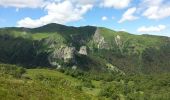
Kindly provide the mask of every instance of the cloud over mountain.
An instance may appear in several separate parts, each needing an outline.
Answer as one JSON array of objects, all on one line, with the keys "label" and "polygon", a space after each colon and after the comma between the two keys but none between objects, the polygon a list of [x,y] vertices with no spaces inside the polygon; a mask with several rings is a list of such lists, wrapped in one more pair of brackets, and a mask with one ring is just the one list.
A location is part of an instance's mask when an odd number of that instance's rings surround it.
[{"label": "cloud over mountain", "polygon": [[47,15],[43,16],[38,19],[32,19],[28,17],[25,18],[21,20],[17,23],[19,27],[29,27],[31,28],[40,26],[45,25],[51,23],[57,23],[64,24],[70,22],[77,21],[81,19],[83,19],[83,15],[94,6],[91,4],[78,4],[80,3],[73,4],[73,2],[66,0],[66,1],[54,3],[50,3],[46,5],[44,9],[45,9],[46,12],[47,10]]},{"label": "cloud over mountain", "polygon": [[150,27],[143,26],[137,29],[138,32],[145,32],[143,33],[152,32],[158,32],[162,31],[166,29],[166,26],[164,25],[160,25],[156,26],[148,26]]},{"label": "cloud over mountain", "polygon": [[101,4],[99,4],[103,7],[114,8],[118,9],[122,9],[128,7],[130,3],[132,0],[102,0]]}]

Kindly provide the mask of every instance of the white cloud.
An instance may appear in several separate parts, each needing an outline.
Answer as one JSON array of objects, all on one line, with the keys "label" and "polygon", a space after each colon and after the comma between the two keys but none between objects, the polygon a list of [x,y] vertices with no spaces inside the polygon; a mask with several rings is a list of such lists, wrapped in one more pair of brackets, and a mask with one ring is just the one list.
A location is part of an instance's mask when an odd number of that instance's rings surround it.
[{"label": "white cloud", "polygon": [[154,7],[149,7],[143,14],[143,16],[145,16],[149,19],[153,19],[157,20],[158,19],[162,19],[170,16],[170,7],[162,6],[152,6]]},{"label": "white cloud", "polygon": [[159,25],[157,26],[152,26],[146,27],[148,26],[143,26],[137,29],[137,32],[142,32],[140,33],[144,32],[142,33],[153,32],[158,32],[162,31],[166,29],[166,26],[164,25]]},{"label": "white cloud", "polygon": [[73,2],[73,3],[77,3],[81,5],[92,4],[93,4],[98,0],[67,0]]},{"label": "white cloud", "polygon": [[122,18],[117,22],[120,23],[127,21],[130,21],[138,19],[139,18],[133,15],[136,11],[136,8],[134,6],[133,8],[129,8],[123,15]]},{"label": "white cloud", "polygon": [[43,7],[45,4],[44,0],[0,0],[0,6],[6,7],[10,7],[23,8],[36,8]]},{"label": "white cloud", "polygon": [[149,6],[157,6],[161,4],[164,0],[154,0],[154,3],[153,0],[143,0],[142,2],[142,6],[146,7]]},{"label": "white cloud", "polygon": [[18,20],[17,26],[22,27],[27,27],[32,28],[37,27],[51,23],[57,23],[64,24],[70,22],[77,21],[82,19],[84,14],[88,11],[94,6],[90,4],[81,5],[80,7],[80,4],[73,4],[70,0],[66,0],[61,2],[55,3],[50,3],[44,8],[47,12],[47,15],[43,16],[38,19],[32,19],[28,17],[25,18],[19,21]]},{"label": "white cloud", "polygon": [[113,8],[118,9],[122,9],[128,7],[130,3],[132,0],[102,0],[101,4],[99,4],[103,7]]},{"label": "white cloud", "polygon": [[105,16],[103,16],[102,19],[104,21],[105,21],[109,19]]},{"label": "white cloud", "polygon": [[145,8],[145,10],[142,15],[148,18],[148,19],[152,19],[156,20],[165,18],[170,16],[170,3],[169,3],[164,0],[154,0],[154,3],[153,0],[144,0],[143,4]]}]

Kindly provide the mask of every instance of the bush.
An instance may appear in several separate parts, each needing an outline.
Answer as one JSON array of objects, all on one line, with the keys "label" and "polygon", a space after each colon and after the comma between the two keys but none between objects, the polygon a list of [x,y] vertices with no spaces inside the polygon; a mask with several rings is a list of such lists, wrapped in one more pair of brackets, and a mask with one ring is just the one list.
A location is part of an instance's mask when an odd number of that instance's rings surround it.
[{"label": "bush", "polygon": [[61,72],[65,73],[65,75],[69,75],[75,78],[78,78],[79,79],[85,75],[83,71],[76,69],[78,70],[74,70],[70,68],[66,68],[62,70],[58,70]]},{"label": "bush", "polygon": [[91,80],[84,78],[82,80],[82,85],[85,87],[89,88],[93,88],[96,87],[92,84]]},{"label": "bush", "polygon": [[4,74],[8,74],[11,75],[16,78],[21,78],[21,76],[27,71],[22,67],[21,67],[14,65],[4,64],[0,64],[0,73]]}]

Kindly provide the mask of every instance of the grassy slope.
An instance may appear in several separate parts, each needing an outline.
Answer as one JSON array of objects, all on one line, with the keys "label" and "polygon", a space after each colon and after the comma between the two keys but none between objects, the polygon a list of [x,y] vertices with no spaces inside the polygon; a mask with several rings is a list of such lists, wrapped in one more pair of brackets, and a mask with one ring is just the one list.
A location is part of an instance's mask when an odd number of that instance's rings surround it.
[{"label": "grassy slope", "polygon": [[[169,54],[167,51],[166,53],[164,52],[161,53],[162,49],[159,48],[165,47],[169,48],[167,47],[169,46],[165,44],[170,44],[169,38],[167,37],[160,36],[144,35],[135,35],[124,32],[118,32],[105,28],[100,27],[100,32],[103,37],[104,35],[105,41],[106,41],[110,43],[111,42],[113,43],[115,41],[115,37],[119,35],[120,37],[120,39],[123,44],[121,47],[123,55],[126,55],[123,57],[119,57],[115,56],[114,52],[110,51],[104,51],[104,53],[100,52],[99,56],[100,55],[102,55],[108,60],[106,61],[110,61],[111,63],[127,73],[135,72],[148,72],[146,73],[155,72],[164,72],[167,70],[162,71],[162,69],[169,69],[168,68],[168,60]],[[160,62],[156,63],[156,60],[152,62],[152,61],[146,64],[145,59],[150,57],[153,58],[157,55],[162,55],[160,54],[164,54],[166,55],[166,59],[164,59],[163,57],[164,61],[162,64],[161,60]],[[149,53],[147,53],[151,55],[143,59],[145,53],[147,48],[149,49],[152,48],[154,49],[150,51],[156,50],[160,52],[154,53],[156,54]],[[161,58],[160,57],[162,56],[157,56],[158,62]],[[115,44],[113,45],[113,44],[111,45],[116,46],[112,49],[118,48]],[[118,51],[116,54],[117,55],[121,55]],[[156,66],[158,67],[154,67],[154,65]],[[162,66],[166,66],[164,68]],[[163,63],[166,64],[164,65],[163,64]],[[144,62],[142,61],[145,60]],[[152,69],[157,69],[155,70]],[[170,49],[166,49],[168,50]]]},{"label": "grassy slope", "polygon": [[[0,64],[0,98],[3,100],[19,100],[17,99],[24,100],[112,100],[118,98],[121,100],[161,100],[169,100],[170,98],[169,86],[170,86],[169,82],[170,78],[169,74],[151,75],[150,76],[146,75],[138,75],[130,76],[118,77],[114,80],[110,81],[105,81],[101,80],[97,81],[96,80],[92,80],[93,88],[82,86],[82,89],[79,88],[80,85],[83,84],[81,80],[76,78],[57,71],[56,70],[44,69],[26,69],[26,73],[23,73],[21,68],[17,66],[8,65]],[[20,72],[22,71],[21,77],[15,75]],[[88,79],[88,76],[84,78]]]},{"label": "grassy slope", "polygon": [[118,32],[109,29],[100,27],[99,30],[100,28],[100,33],[105,37],[106,41],[111,41],[111,40],[113,41],[116,36],[119,35],[122,39],[122,41],[127,41],[129,40],[133,42],[131,43],[136,43],[140,44],[146,48],[146,47],[151,46],[158,46],[165,42],[165,41],[169,39],[166,37],[160,36],[144,35],[134,35],[126,32],[120,31],[116,31]]},{"label": "grassy slope", "polygon": [[[29,69],[23,76],[23,78],[19,78],[19,79],[11,77],[10,75],[6,75],[0,76],[0,97],[1,99],[10,100],[16,100],[20,99],[25,100],[49,100],[53,99],[54,100],[97,100],[97,98],[94,92],[95,90],[84,87],[82,91],[81,91],[75,87],[81,83],[81,81],[74,78],[70,76],[64,75],[64,74],[57,71],[45,69]],[[88,90],[90,91],[85,91]]]}]

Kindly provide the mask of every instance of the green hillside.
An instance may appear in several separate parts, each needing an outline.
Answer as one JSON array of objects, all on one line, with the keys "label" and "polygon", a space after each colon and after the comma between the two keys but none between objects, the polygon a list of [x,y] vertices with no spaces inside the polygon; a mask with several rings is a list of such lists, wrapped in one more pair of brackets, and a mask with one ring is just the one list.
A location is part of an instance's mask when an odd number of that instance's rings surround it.
[{"label": "green hillside", "polygon": [[27,68],[34,68],[38,66],[43,67],[57,68],[74,67],[80,69],[84,71],[99,71],[104,73],[108,71],[119,72],[127,74],[131,73],[144,73],[148,74],[151,73],[155,73],[170,72],[170,61],[169,63],[170,56],[170,38],[168,37],[147,35],[134,35],[126,32],[120,31],[114,31],[106,28],[89,26],[79,27],[66,26],[52,23],[38,28],[31,29],[27,28],[4,28],[0,29],[0,62],[21,65]]},{"label": "green hillside", "polygon": [[103,79],[98,80],[90,78],[89,74],[85,74],[85,73],[70,69],[66,71],[59,70],[41,69],[25,69],[19,66],[12,65],[6,64],[0,64],[0,96],[1,100],[19,100],[17,99],[24,100],[66,100],[113,100],[117,99],[122,100],[170,100],[170,86],[169,82],[170,80],[170,75],[169,73],[149,75],[136,75],[130,76],[132,75],[120,76],[114,76],[113,75],[114,79],[108,80],[107,76]]}]

